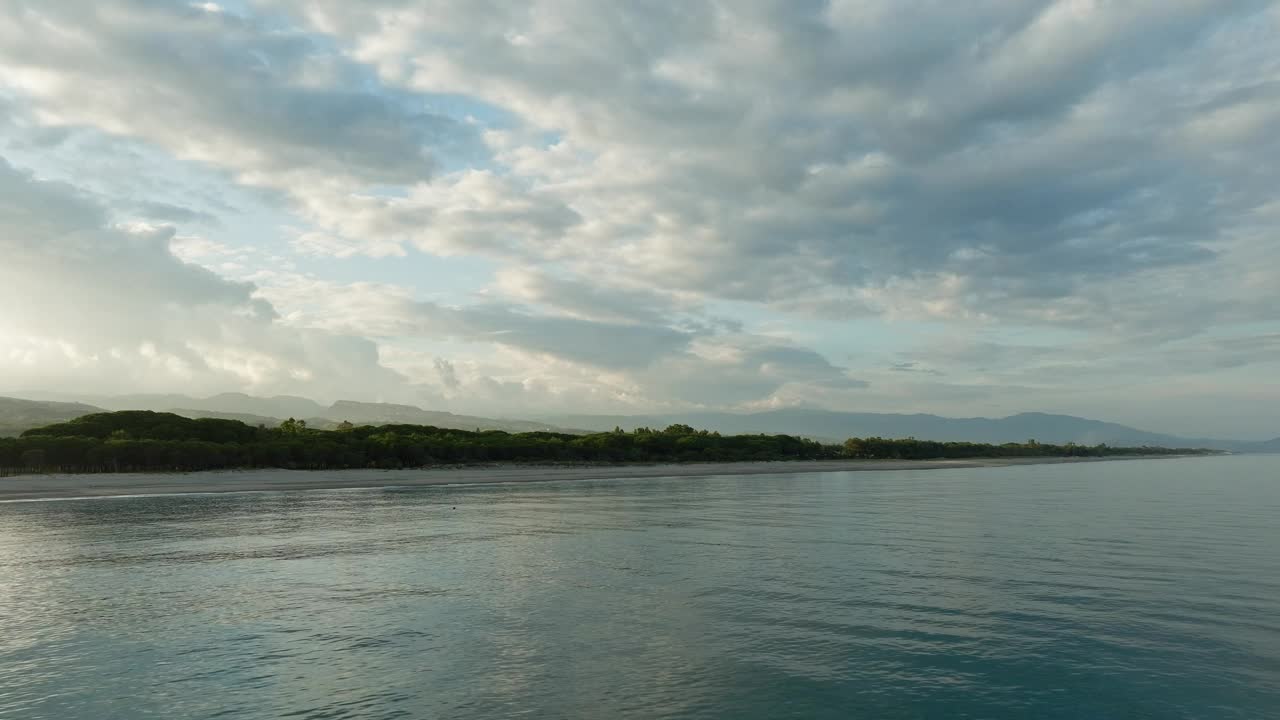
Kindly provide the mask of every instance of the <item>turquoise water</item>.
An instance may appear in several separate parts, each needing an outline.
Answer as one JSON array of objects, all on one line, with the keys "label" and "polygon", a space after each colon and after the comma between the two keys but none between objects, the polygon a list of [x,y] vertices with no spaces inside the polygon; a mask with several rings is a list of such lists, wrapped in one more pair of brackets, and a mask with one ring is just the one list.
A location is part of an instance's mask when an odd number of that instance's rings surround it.
[{"label": "turquoise water", "polygon": [[490,486],[159,497],[0,504],[0,717],[26,720],[244,718],[1280,718],[1280,458],[1231,457],[959,470],[845,473]]}]

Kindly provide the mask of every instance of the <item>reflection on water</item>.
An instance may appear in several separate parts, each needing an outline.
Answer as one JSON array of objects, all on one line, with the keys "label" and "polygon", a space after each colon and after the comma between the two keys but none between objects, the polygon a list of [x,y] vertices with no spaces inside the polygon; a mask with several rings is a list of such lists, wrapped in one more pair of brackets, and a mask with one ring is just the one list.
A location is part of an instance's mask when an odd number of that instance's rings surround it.
[{"label": "reflection on water", "polygon": [[937,471],[643,480],[551,484],[163,497],[0,504],[0,718],[69,720],[155,718],[829,717],[1254,718],[1276,715],[1280,703],[1280,458],[1234,457]]}]

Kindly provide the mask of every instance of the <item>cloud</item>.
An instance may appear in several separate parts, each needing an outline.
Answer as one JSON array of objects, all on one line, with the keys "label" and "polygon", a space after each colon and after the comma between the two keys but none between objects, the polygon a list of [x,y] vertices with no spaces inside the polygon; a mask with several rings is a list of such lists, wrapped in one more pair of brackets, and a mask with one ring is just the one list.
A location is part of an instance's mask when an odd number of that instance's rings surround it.
[{"label": "cloud", "polygon": [[866,382],[850,377],[846,370],[834,366],[819,354],[809,349],[780,344],[767,338],[730,336],[705,339],[695,344],[690,353],[668,358],[649,369],[642,379],[648,392],[672,404],[688,403],[705,407],[744,406],[768,402],[774,395],[794,385],[827,390],[859,390],[867,386]]},{"label": "cloud", "polygon": [[[726,299],[768,302],[795,312],[810,307],[854,314],[895,311],[892,288],[953,278],[966,289],[964,301],[934,305],[935,315],[1002,317],[1024,305],[1102,293],[1101,280],[1119,281],[1162,268],[1213,264],[1237,212],[1263,196],[1221,159],[1224,149],[1260,139],[1268,93],[1230,71],[1258,50],[1255,44],[1237,42],[1257,24],[1276,24],[1265,3],[1163,2],[942,5],[937,3],[683,3],[679,8],[615,7],[548,0],[511,8],[459,2],[434,2],[430,22],[409,3],[274,2],[346,43],[353,56],[378,68],[384,82],[422,92],[467,92],[558,136],[551,145],[509,132],[490,134],[495,156],[543,207],[559,206],[581,219],[543,233],[520,229],[506,253],[569,261],[583,277],[626,277],[632,284]],[[463,234],[421,247],[484,250],[487,240]],[[1233,110],[1235,121],[1213,117],[1238,103],[1258,106]],[[1207,131],[1228,126],[1240,134]]]},{"label": "cloud", "polygon": [[0,279],[0,342],[0,363],[7,383],[11,386],[125,390],[146,389],[219,391],[231,387],[265,393],[305,390],[324,398],[355,389],[370,396],[404,387],[403,378],[379,364],[376,346],[362,338],[284,327],[271,304],[255,296],[252,284],[230,281],[202,267],[180,261],[170,249],[174,230],[165,228],[110,226],[106,211],[71,186],[40,180],[0,160]]},{"label": "cloud", "polygon": [[427,303],[417,303],[418,316],[425,330],[514,347],[528,352],[543,353],[604,369],[621,369],[647,366],[659,357],[680,351],[690,343],[690,335],[662,326],[648,326],[587,321],[574,318],[524,314],[501,306],[479,306],[464,308],[449,308]]},{"label": "cloud", "polygon": [[216,216],[204,211],[163,202],[153,201],[143,201],[137,205],[138,212],[144,217],[155,221],[185,224],[197,224],[215,227],[219,226],[220,222]]},{"label": "cloud", "polygon": [[[498,376],[532,382],[553,392],[573,387],[574,397],[591,396],[598,409],[650,407],[657,403],[667,407],[730,406],[762,401],[784,386],[798,384],[852,391],[867,386],[815,351],[776,339],[739,333],[682,330],[660,323],[647,324],[632,316],[625,322],[544,313],[494,302],[452,306],[417,300],[402,287],[366,283],[340,284],[299,276],[264,277],[259,293],[270,300],[290,325],[339,333],[378,336],[392,349],[409,339],[458,342],[464,346],[452,360],[428,359],[397,351],[403,362],[415,368],[410,373],[453,391]],[[483,358],[488,370],[474,372],[470,381],[460,380],[458,357]],[[496,364],[489,347],[505,350],[504,362]],[[570,408],[573,400],[561,399]]]},{"label": "cloud", "polygon": [[468,134],[467,128],[422,106],[364,89],[370,84],[363,70],[307,35],[271,24],[269,19],[210,10],[192,5],[144,0],[115,0],[109,3],[12,3],[0,23],[0,64],[9,85],[38,106],[38,117],[46,127],[92,126],[116,135],[146,139],[179,157],[230,169],[247,182],[285,188],[291,179],[311,178],[314,182],[355,181],[380,183],[411,182],[429,177],[434,162],[430,150]]},{"label": "cloud", "polygon": [[[256,0],[235,10],[144,0],[48,3],[0,0],[0,122],[9,152],[45,176],[73,179],[78,189],[41,184],[4,208],[26,235],[13,254],[78,302],[98,302],[103,281],[89,276],[92,263],[115,275],[120,297],[100,303],[93,327],[77,331],[73,303],[53,303],[44,335],[20,313],[28,356],[115,333],[193,368],[215,365],[281,381],[291,372],[210,348],[269,349],[279,368],[305,365],[301,348],[392,368],[432,398],[592,407],[761,406],[794,403],[869,407],[1076,402],[1082,383],[1108,390],[1099,407],[1123,407],[1124,387],[1159,378],[1217,377],[1232,387],[1269,363],[1280,282],[1274,251],[1280,162],[1279,8],[1267,0],[993,1],[869,0],[618,3],[559,0],[501,3],[467,0]],[[199,349],[170,332],[155,340],[111,312],[158,305],[170,308],[149,322],[187,324]],[[244,213],[213,207],[223,190]],[[45,250],[33,239],[62,237]]]},{"label": "cloud", "polygon": [[896,363],[892,364],[888,369],[893,372],[906,373],[921,373],[931,375],[940,376],[944,374],[940,371],[922,366],[920,363],[913,361]]},{"label": "cloud", "polygon": [[642,325],[592,321],[573,317],[526,312],[507,305],[489,303],[455,306],[416,300],[402,287],[365,283],[342,285],[301,277],[287,277],[281,284],[262,288],[262,294],[290,312],[286,316],[293,324],[337,332],[358,333],[388,338],[404,336],[447,338],[509,347],[530,353],[541,353],[604,369],[634,368],[648,365],[661,356],[683,350],[691,341],[692,335],[661,325]]},{"label": "cloud", "polygon": [[439,255],[480,254],[506,259],[537,258],[554,253],[551,248],[580,220],[578,214],[566,205],[520,187],[518,183],[489,171],[472,169],[441,176],[432,184],[415,184],[396,197],[347,192],[322,186],[294,188],[301,214],[332,237],[322,242],[310,243],[309,251],[345,256],[359,253],[375,256],[400,253],[405,242],[423,251]]},{"label": "cloud", "polygon": [[674,293],[666,293],[644,286],[610,285],[606,278],[596,278],[591,282],[525,267],[507,267],[497,272],[496,287],[503,295],[529,304],[542,305],[574,317],[607,322],[642,323],[650,324],[673,321],[680,313],[697,313],[700,309],[697,303]]},{"label": "cloud", "polygon": [[[104,313],[88,327],[99,326],[101,321],[111,322],[114,311],[142,312],[155,299],[162,298],[164,303],[190,307],[213,304],[240,305],[249,315],[270,318],[271,308],[250,298],[250,286],[229,282],[198,266],[181,263],[169,253],[168,244],[173,237],[172,228],[137,227],[129,230],[108,227],[106,212],[71,186],[59,183],[41,182],[0,160],[0,185],[3,189],[4,243],[6,254],[7,293],[12,304],[24,304],[38,311],[27,316],[33,324],[71,329],[81,323],[81,313]],[[98,292],[103,280],[109,280],[118,299],[113,308],[101,308],[78,294]],[[45,308],[29,305],[54,295],[67,299]],[[43,284],[57,288],[56,293],[38,291]]]},{"label": "cloud", "polygon": [[[934,3],[686,3],[677,8],[613,7],[552,0],[507,7],[443,0],[424,13],[415,3],[279,0],[262,4],[280,15],[245,15],[119,1],[77,34],[59,9],[30,11],[9,22],[16,83],[54,124],[76,117],[285,188],[317,231],[301,233],[295,247],[314,256],[400,255],[407,246],[438,255],[483,254],[506,262],[559,263],[557,275],[524,275],[527,291],[534,276],[595,292],[594,285],[771,304],[781,310],[840,316],[912,312],[914,288],[949,284],[964,294],[922,308],[935,317],[1014,319],[1032,305],[1104,298],[1111,285],[1164,268],[1212,266],[1237,219],[1263,202],[1270,177],[1242,178],[1229,153],[1245,144],[1276,152],[1262,130],[1274,109],[1275,62],[1246,39],[1255,27],[1277,24],[1266,3],[1144,2],[1116,5],[1058,2],[951,7]],[[455,170],[430,181],[423,154],[471,134],[468,123],[410,109],[451,93],[508,113],[516,125],[484,131],[492,168]],[[164,89],[166,103],[85,91],[84,83],[122,84],[125,73],[150,79],[129,87]],[[1235,70],[1257,60],[1263,81]],[[388,195],[377,184],[403,185]]]},{"label": "cloud", "polygon": [[461,385],[454,365],[450,362],[441,358],[435,358],[433,364],[440,378],[440,383],[446,390],[453,391],[458,390]]}]

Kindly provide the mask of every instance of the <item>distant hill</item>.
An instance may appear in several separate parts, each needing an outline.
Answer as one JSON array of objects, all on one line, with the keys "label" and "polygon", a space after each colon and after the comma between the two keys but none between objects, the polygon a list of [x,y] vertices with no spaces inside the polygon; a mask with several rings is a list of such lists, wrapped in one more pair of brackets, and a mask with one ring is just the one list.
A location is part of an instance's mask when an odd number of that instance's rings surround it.
[{"label": "distant hill", "polygon": [[415,406],[384,403],[368,403],[349,401],[338,401],[324,411],[324,416],[337,421],[347,421],[357,424],[401,423],[427,425],[443,428],[466,430],[501,430],[509,432],[525,432],[544,431],[582,433],[542,421],[497,419],[456,414],[442,411],[429,411]]},{"label": "distant hill", "polygon": [[210,410],[187,408],[170,408],[160,412],[167,412],[190,419],[202,419],[207,418],[239,421],[248,425],[255,426],[278,427],[283,419],[267,416],[257,415],[249,413],[223,412]]},{"label": "distant hill", "polygon": [[149,410],[163,412],[177,408],[214,413],[260,416],[270,418],[301,418],[325,416],[325,406],[306,398],[291,396],[258,397],[239,393],[225,393],[206,398],[198,398],[177,394],[145,394],[114,396],[95,400],[110,410]]},{"label": "distant hill", "polygon": [[745,414],[710,412],[663,415],[614,416],[606,415],[564,415],[545,417],[547,422],[594,430],[605,430],[619,427],[627,431],[641,426],[662,427],[674,423],[684,423],[725,433],[788,433],[825,441],[841,441],[849,437],[917,438],[922,440],[961,441],[996,444],[1034,439],[1044,443],[1093,445],[1104,443],[1116,446],[1202,447],[1240,452],[1280,452],[1280,439],[1261,443],[1183,437],[1146,431],[1118,424],[1065,415],[1038,413],[1024,413],[1002,418],[951,418],[927,414],[851,413],[809,409],[787,409]]},{"label": "distant hill", "polygon": [[310,428],[331,429],[345,421],[358,425],[411,424],[463,430],[502,430],[511,433],[541,431],[581,433],[544,422],[500,419],[462,415],[441,411],[429,411],[412,405],[339,401],[328,407],[313,403],[314,407],[293,403],[295,398],[251,398],[262,402],[244,403],[243,407],[268,409],[273,402],[281,401],[278,406],[282,409],[308,410],[307,413],[284,414],[275,416],[252,413],[207,409],[210,404],[221,407],[235,407],[228,395],[220,395],[214,403],[202,403],[203,408],[175,407],[161,409],[184,417],[232,419],[256,426],[276,427],[287,417],[305,420]]},{"label": "distant hill", "polygon": [[27,400],[8,397],[0,397],[0,436],[16,436],[30,428],[66,421],[88,414],[102,412],[102,408],[80,403]]},{"label": "distant hill", "polygon": [[[552,431],[581,434],[585,431],[562,428],[543,421],[499,419],[426,410],[412,405],[342,401],[326,406],[306,398],[291,396],[256,397],[240,393],[224,393],[206,398],[197,398],[180,394],[141,394],[93,397],[94,406],[81,403],[79,412],[42,421],[21,421],[13,423],[8,434],[17,434],[23,430],[104,410],[146,410],[171,413],[190,418],[209,418],[232,419],[256,426],[277,427],[285,417],[306,420],[309,427],[328,430],[344,421],[359,425],[399,423],[426,425],[459,430],[499,430],[510,432]],[[40,406],[70,404],[41,400],[14,400]],[[4,415],[0,415],[1,429]]]}]

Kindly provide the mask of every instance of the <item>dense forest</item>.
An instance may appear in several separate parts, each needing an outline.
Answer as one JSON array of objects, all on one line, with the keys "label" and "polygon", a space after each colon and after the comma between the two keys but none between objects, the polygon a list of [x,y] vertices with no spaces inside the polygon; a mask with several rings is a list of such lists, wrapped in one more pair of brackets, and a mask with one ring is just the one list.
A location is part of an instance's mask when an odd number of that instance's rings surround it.
[{"label": "dense forest", "polygon": [[290,419],[277,428],[257,427],[234,420],[208,418],[192,419],[169,413],[145,411],[95,413],[71,421],[29,430],[17,438],[0,438],[0,474],[40,472],[91,472],[188,471],[240,468],[338,469],[345,468],[400,468],[447,464],[502,462],[579,462],[604,463],[848,459],[914,459],[997,457],[1204,454],[1205,450],[1038,444],[1034,441],[997,445],[923,441],[912,439],[852,438],[841,445],[826,445],[807,439],[783,435],[722,435],[676,424],[660,430],[644,428],[581,435],[547,432],[468,431],[416,425],[356,426],[345,422],[333,431],[308,428],[305,422]]}]

